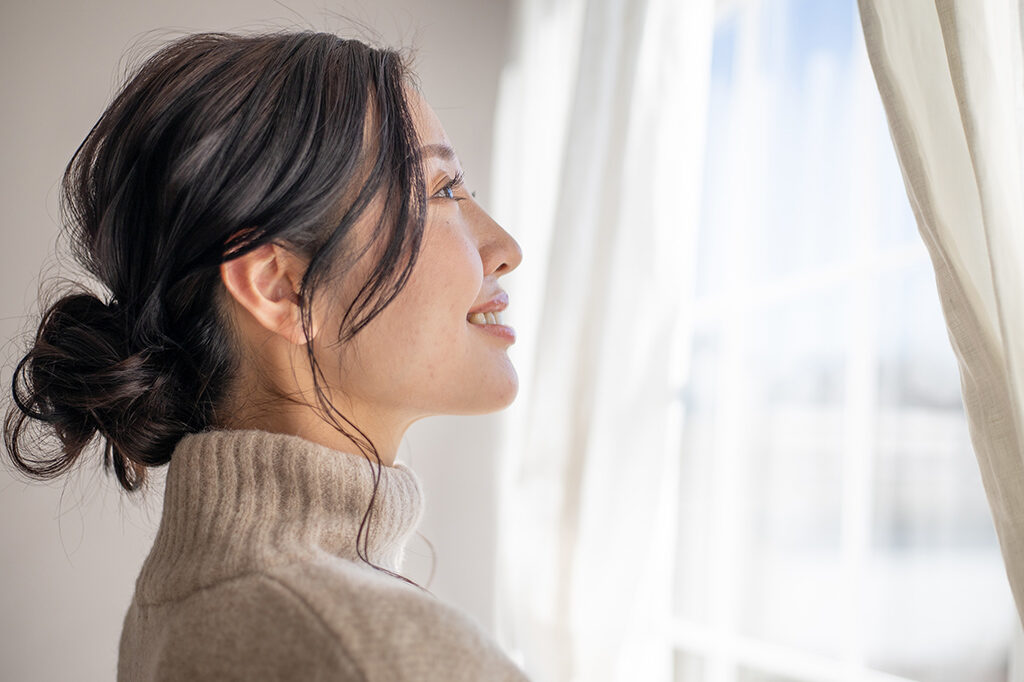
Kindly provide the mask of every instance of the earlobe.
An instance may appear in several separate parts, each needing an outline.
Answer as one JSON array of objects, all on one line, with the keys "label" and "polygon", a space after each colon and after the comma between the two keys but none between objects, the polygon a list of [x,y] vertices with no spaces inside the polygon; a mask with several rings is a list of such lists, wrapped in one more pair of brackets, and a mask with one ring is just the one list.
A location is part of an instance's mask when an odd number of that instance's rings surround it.
[{"label": "earlobe", "polygon": [[[265,244],[243,255],[222,263],[220,267],[221,277],[226,289],[236,302],[262,327],[297,345],[304,345],[308,340],[302,328],[300,301],[298,292],[304,270],[304,266],[297,257],[275,244]],[[315,326],[310,335],[316,335]]]}]

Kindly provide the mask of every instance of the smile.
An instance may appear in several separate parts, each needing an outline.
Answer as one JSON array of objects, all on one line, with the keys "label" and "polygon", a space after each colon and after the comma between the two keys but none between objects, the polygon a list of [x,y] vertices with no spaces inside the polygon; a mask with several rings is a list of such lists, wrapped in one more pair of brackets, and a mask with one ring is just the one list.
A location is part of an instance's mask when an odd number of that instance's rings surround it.
[{"label": "smile", "polygon": [[501,311],[494,311],[496,312],[478,313],[474,313],[468,316],[467,319],[470,323],[480,325],[497,324],[501,324],[503,323]]}]

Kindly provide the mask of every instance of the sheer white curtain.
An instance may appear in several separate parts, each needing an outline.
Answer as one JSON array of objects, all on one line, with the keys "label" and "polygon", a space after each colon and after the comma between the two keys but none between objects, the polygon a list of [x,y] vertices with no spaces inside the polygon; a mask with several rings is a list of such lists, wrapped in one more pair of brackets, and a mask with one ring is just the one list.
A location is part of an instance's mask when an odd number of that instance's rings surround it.
[{"label": "sheer white curtain", "polygon": [[[520,240],[525,260],[509,282],[511,322],[520,335],[511,352],[520,375],[520,395],[508,414],[507,448],[502,457],[499,518],[498,635],[538,682],[666,679],[672,664],[664,640],[667,635],[679,421],[672,393],[685,369],[702,164],[713,11],[713,0],[524,0],[516,5],[516,32],[500,95],[494,174],[494,216]],[[523,317],[528,310],[539,311],[536,320]]]},{"label": "sheer white curtain", "polygon": [[920,233],[930,253],[950,339],[959,363],[963,396],[971,437],[1019,615],[1024,612],[1024,450],[1022,446],[1024,411],[1024,187],[1021,180],[1024,149],[1024,75],[1022,69],[1020,4],[1015,0],[899,0],[859,0],[859,6],[866,44]]}]

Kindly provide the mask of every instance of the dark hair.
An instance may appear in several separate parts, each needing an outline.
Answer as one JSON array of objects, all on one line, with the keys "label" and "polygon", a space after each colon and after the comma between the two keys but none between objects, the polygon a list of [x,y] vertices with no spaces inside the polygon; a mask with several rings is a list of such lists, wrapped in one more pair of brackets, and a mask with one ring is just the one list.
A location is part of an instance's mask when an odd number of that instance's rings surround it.
[{"label": "dark hair", "polygon": [[[350,339],[387,306],[406,283],[419,251],[425,217],[425,183],[406,90],[414,78],[400,54],[327,33],[292,32],[259,35],[197,34],[178,39],[151,56],[133,73],[68,163],[62,183],[62,216],[74,257],[110,292],[107,302],[86,291],[68,293],[44,310],[32,346],[17,364],[12,382],[13,403],[4,419],[4,441],[16,467],[33,478],[49,479],[67,470],[97,435],[103,442],[103,467],[129,492],[146,482],[146,468],[166,464],[181,437],[216,425],[238,360],[221,299],[220,264],[268,243],[277,243],[309,260],[299,293],[303,329],[310,338],[312,301],[319,287],[358,259],[349,233],[374,198],[381,197],[383,206],[371,243],[386,239],[380,260],[346,311],[338,331],[339,344]],[[323,376],[309,342],[306,346],[320,410],[337,430],[356,441],[338,419],[357,430],[376,461],[373,495],[360,527],[356,550],[367,564],[413,584],[417,583],[372,563],[365,554],[382,464],[374,443],[331,404],[322,390]],[[42,435],[59,439],[58,447],[41,457],[25,456],[28,419],[41,426]],[[44,452],[44,438],[35,438],[32,447]]]}]

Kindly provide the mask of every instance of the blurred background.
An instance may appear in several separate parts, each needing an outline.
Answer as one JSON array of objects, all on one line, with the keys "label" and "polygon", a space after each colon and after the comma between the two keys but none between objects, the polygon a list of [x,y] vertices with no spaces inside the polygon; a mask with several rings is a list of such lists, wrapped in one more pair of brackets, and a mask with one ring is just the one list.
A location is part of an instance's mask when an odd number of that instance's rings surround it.
[{"label": "blurred background", "polygon": [[[963,412],[956,361],[947,337],[927,251],[917,232],[865,50],[854,0],[739,0],[697,1],[476,0],[76,2],[41,1],[0,5],[0,236],[0,377],[6,387],[34,319],[37,288],[56,275],[73,275],[58,245],[57,186],[65,165],[120,83],[124,68],[166,40],[187,31],[315,28],[412,48],[422,86],[462,158],[470,190],[523,247],[524,264],[504,279],[519,340],[509,351],[522,379],[517,403],[504,413],[479,417],[437,417],[414,424],[398,454],[424,481],[427,506],[420,532],[410,543],[404,573],[470,614],[539,680],[596,680],[578,660],[601,661],[602,643],[626,647],[642,631],[644,659],[663,662],[623,679],[708,682],[1002,682],[1015,679],[1019,628]],[[0,472],[0,678],[16,680],[102,680],[114,677],[121,623],[159,519],[160,498],[127,499],[102,472],[98,457],[58,482],[38,485]]]}]

